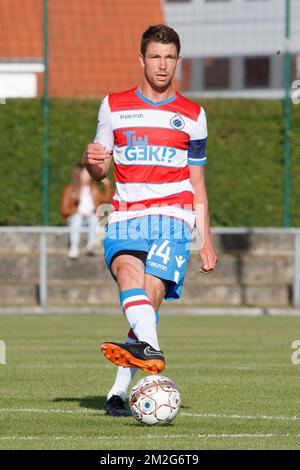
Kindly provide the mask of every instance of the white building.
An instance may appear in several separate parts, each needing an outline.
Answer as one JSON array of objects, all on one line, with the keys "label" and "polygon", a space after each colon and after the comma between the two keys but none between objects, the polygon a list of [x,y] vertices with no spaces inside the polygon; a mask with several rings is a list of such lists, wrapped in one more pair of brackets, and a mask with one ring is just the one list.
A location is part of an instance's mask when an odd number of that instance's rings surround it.
[{"label": "white building", "polygon": [[[285,8],[286,0],[163,0],[166,23],[175,29],[179,33],[182,44],[182,65],[178,75],[184,92],[194,94],[200,92],[202,96],[251,96],[274,97],[282,96],[284,83],[283,76],[284,51],[287,46],[285,39]],[[300,77],[300,0],[290,0],[290,40],[288,46],[292,54],[292,80]]]}]

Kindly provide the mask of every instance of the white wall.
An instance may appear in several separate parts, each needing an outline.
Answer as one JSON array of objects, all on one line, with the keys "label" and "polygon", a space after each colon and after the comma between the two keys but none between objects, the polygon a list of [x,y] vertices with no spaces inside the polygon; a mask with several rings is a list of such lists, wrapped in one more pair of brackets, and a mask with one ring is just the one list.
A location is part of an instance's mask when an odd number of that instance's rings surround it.
[{"label": "white wall", "polygon": [[36,63],[0,63],[0,99],[21,97],[24,98],[37,97],[37,72],[44,72],[44,65]]}]

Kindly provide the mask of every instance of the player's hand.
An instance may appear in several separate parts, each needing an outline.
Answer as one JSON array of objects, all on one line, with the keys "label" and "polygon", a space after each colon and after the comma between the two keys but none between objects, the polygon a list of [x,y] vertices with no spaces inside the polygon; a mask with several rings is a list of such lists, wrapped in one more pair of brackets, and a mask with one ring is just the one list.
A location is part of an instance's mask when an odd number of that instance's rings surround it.
[{"label": "player's hand", "polygon": [[214,272],[218,259],[212,242],[210,238],[208,240],[204,242],[200,250],[199,254],[202,261],[202,265],[200,269],[199,270],[200,272],[206,274]]},{"label": "player's hand", "polygon": [[90,143],[92,144],[88,144],[84,157],[84,163],[87,165],[91,165],[100,164],[111,157],[111,152],[110,152],[104,147],[101,144],[97,143],[96,144]]}]

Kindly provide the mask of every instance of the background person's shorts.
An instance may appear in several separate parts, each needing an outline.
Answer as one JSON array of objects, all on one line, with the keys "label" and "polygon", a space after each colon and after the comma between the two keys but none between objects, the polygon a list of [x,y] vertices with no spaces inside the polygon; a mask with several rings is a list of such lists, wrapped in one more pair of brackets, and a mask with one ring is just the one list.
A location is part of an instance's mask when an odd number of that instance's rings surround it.
[{"label": "background person's shorts", "polygon": [[191,240],[191,231],[188,225],[183,221],[171,217],[156,215],[158,216],[147,216],[114,223],[107,226],[104,242],[104,253],[107,266],[111,271],[111,264],[118,254],[130,251],[135,252],[141,252],[139,257],[145,263],[145,273],[150,274],[163,280],[167,281],[168,288],[165,297],[166,300],[174,300],[180,298],[189,255],[189,251]]}]

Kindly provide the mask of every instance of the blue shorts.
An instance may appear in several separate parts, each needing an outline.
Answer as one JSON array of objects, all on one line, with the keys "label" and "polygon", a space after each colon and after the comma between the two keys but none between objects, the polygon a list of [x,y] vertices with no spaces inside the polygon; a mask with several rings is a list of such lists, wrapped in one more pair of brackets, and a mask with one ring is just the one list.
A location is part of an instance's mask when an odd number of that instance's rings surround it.
[{"label": "blue shorts", "polygon": [[145,273],[152,275],[166,281],[168,286],[165,297],[166,300],[174,300],[180,298],[187,264],[189,257],[189,252],[192,234],[190,228],[184,221],[166,216],[156,215],[154,216],[147,216],[114,223],[107,226],[104,242],[104,252],[106,264],[111,272],[111,263],[119,252],[130,251],[137,251],[144,252],[145,256]]}]

